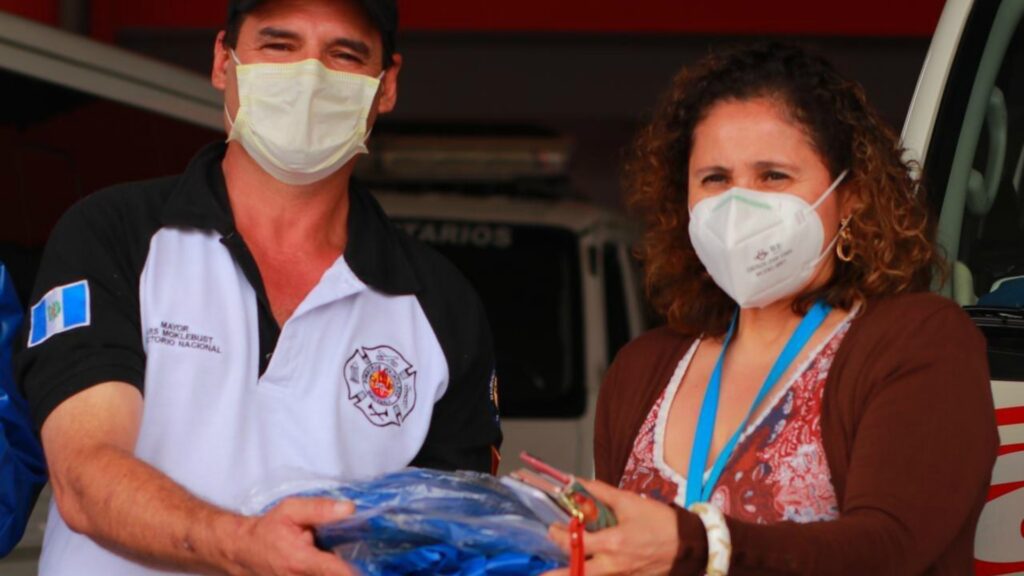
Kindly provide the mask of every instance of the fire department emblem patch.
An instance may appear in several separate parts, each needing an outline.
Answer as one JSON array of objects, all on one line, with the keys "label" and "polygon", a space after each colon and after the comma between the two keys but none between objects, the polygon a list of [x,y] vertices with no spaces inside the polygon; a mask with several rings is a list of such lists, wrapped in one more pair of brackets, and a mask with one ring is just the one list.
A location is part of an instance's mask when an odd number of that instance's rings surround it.
[{"label": "fire department emblem patch", "polygon": [[359,347],[346,362],[344,369],[345,378],[348,389],[348,397],[373,425],[383,427],[392,425],[400,426],[415,407],[416,397],[415,383],[416,373],[413,367],[399,352],[388,346],[370,347]]}]

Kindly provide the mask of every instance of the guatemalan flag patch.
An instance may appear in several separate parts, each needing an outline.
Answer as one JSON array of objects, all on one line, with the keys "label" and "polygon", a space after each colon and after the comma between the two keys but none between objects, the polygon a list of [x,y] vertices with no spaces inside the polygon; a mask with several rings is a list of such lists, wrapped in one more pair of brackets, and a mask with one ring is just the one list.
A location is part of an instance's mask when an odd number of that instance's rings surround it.
[{"label": "guatemalan flag patch", "polygon": [[31,309],[31,328],[29,336],[28,346],[32,347],[43,342],[54,335],[76,328],[90,325],[90,296],[87,280],[81,281],[52,289],[36,304]]}]

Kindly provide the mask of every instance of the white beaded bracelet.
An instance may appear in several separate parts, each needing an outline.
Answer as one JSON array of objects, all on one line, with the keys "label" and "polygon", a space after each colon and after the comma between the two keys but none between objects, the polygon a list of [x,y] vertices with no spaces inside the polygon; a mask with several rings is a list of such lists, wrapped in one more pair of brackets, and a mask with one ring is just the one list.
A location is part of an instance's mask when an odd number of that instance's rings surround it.
[{"label": "white beaded bracelet", "polygon": [[706,576],[726,576],[729,570],[731,555],[731,536],[723,513],[715,506],[709,503],[695,503],[690,506],[689,510],[697,515],[703,524],[707,535],[708,549],[708,563],[706,569]]}]

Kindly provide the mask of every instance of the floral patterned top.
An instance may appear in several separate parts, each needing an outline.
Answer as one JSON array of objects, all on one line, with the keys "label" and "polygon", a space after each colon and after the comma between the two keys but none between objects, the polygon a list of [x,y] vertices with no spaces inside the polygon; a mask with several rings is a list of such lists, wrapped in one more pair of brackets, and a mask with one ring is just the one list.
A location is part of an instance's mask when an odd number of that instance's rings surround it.
[{"label": "floral patterned top", "polygon": [[[821,438],[820,415],[825,382],[835,354],[849,326],[852,313],[796,371],[784,388],[777,393],[769,409],[745,430],[712,493],[711,502],[731,518],[761,524],[789,521],[804,523],[838,518],[838,506]],[[680,362],[669,384],[651,409],[638,434],[619,487],[668,503],[684,506],[687,480],[666,464],[664,458],[664,436],[669,409],[661,410],[671,404],[698,345],[698,339]]]}]

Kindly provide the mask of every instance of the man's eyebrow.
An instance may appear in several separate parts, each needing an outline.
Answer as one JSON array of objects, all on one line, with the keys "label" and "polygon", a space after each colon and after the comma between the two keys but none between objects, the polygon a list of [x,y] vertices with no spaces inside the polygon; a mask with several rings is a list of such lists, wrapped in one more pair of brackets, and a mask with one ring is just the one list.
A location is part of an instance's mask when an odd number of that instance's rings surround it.
[{"label": "man's eyebrow", "polygon": [[[344,37],[337,37],[328,42],[327,48],[346,48],[365,57],[369,57],[371,52],[370,46],[365,42],[356,39]],[[261,29],[258,33],[259,36],[266,39],[276,39],[283,40],[302,41],[301,35],[292,31],[268,26]]]},{"label": "man's eyebrow", "polygon": [[350,38],[340,37],[332,40],[328,43],[328,48],[335,48],[339,47],[348,49],[359,54],[364,57],[369,57],[371,50],[368,44],[360,40]]},{"label": "man's eyebrow", "polygon": [[259,30],[258,36],[265,38],[295,40],[300,40],[301,36],[295,32],[283,29],[271,27],[265,27]]}]

